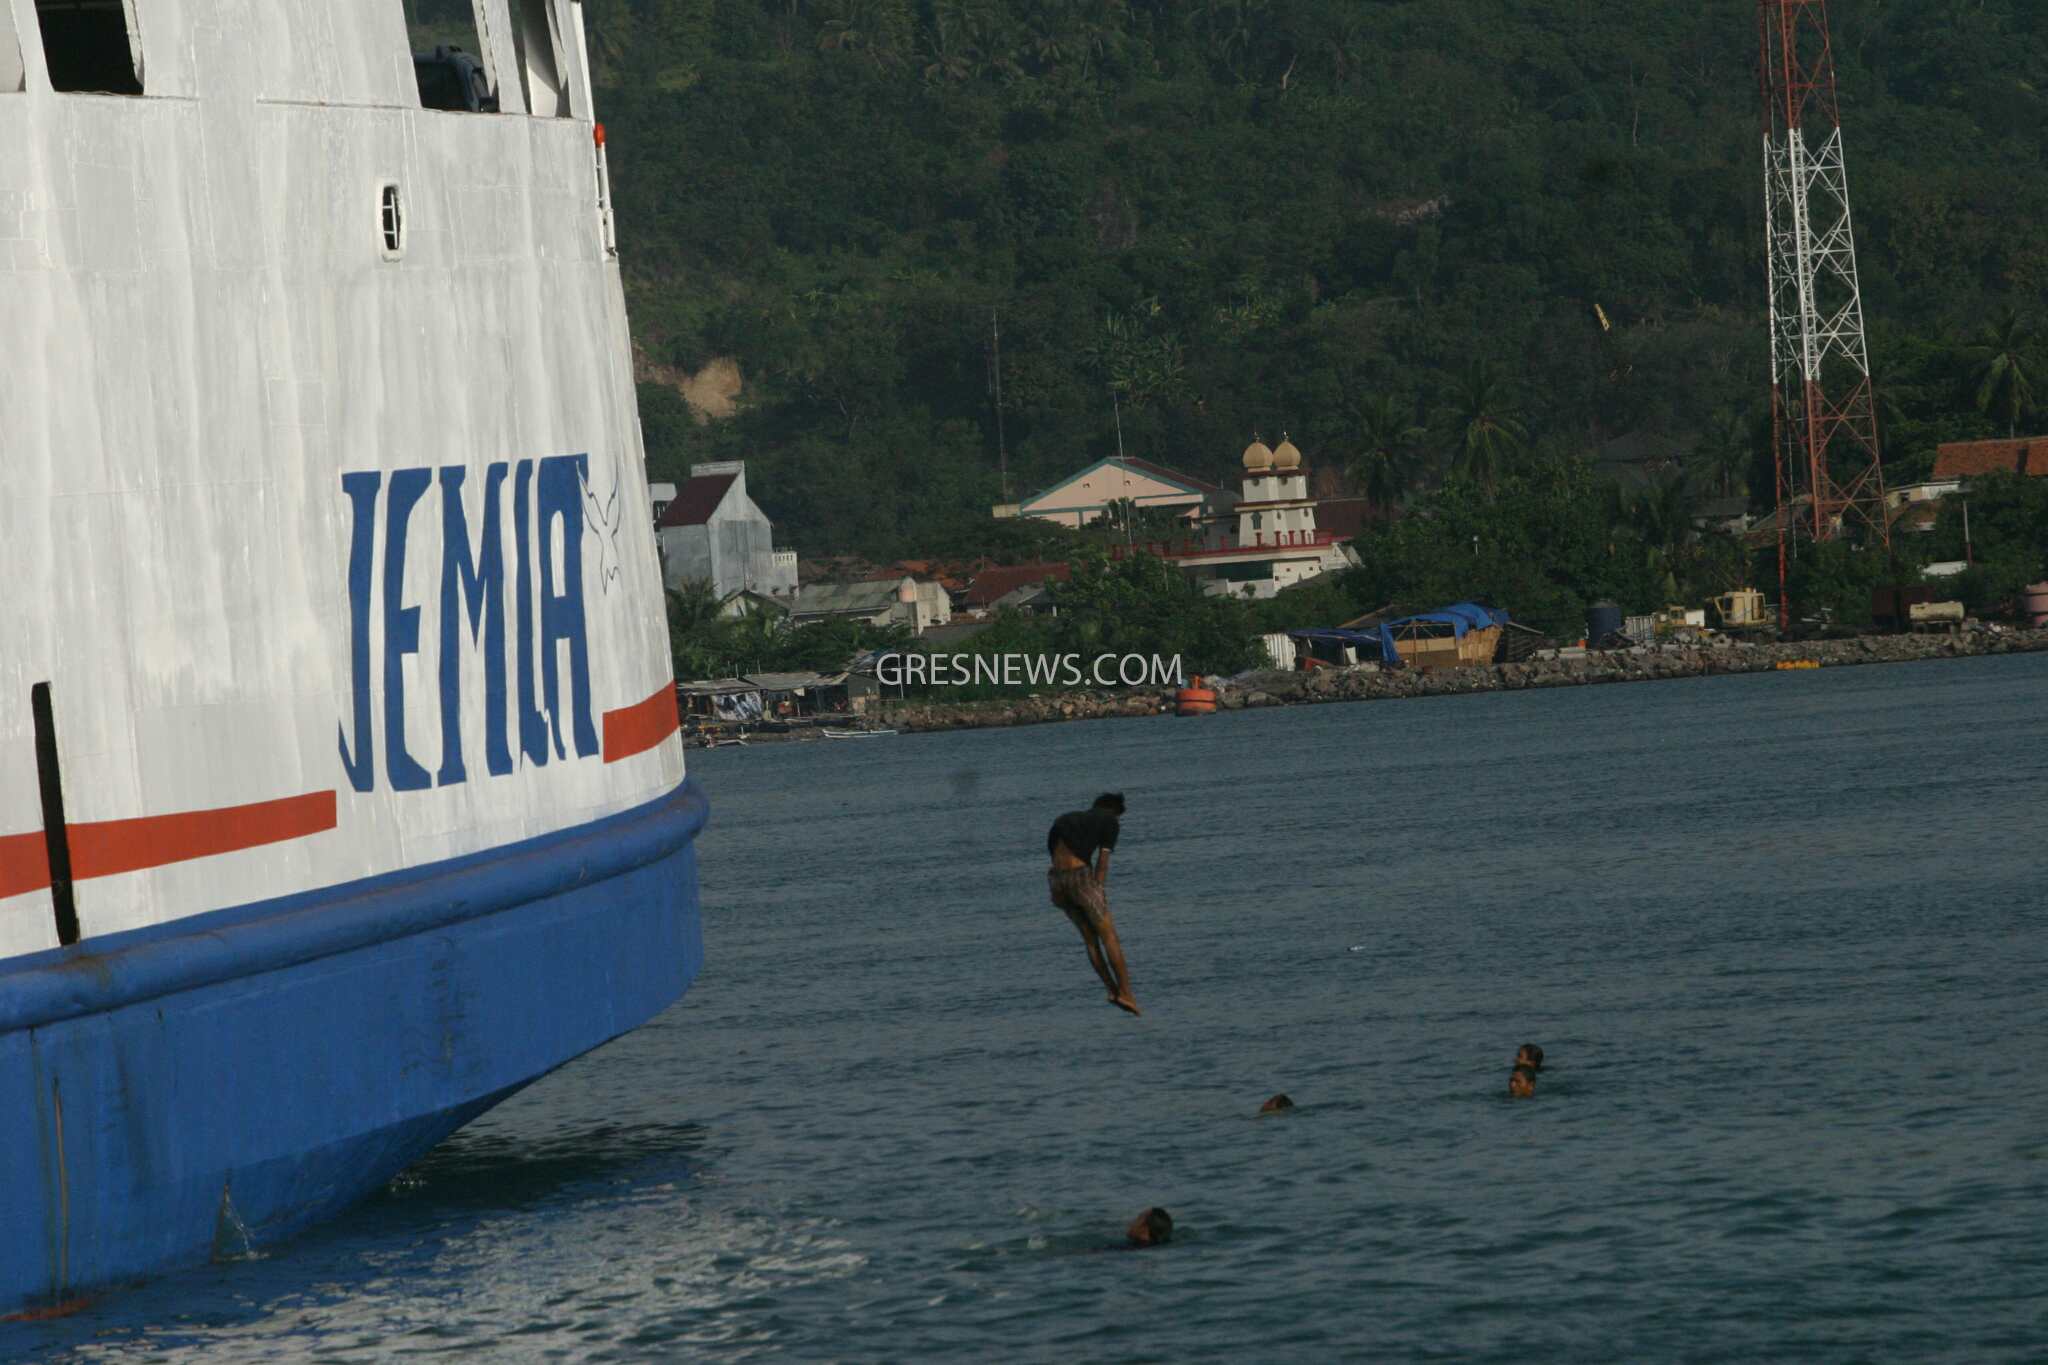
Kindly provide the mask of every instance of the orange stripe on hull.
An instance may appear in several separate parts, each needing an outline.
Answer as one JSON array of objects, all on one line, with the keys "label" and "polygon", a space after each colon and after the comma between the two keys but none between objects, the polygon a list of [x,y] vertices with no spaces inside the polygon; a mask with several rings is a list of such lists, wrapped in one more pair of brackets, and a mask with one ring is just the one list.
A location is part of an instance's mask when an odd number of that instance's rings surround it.
[{"label": "orange stripe on hull", "polygon": [[80,880],[117,875],[297,839],[333,829],[337,826],[337,795],[330,791],[212,810],[70,825],[68,831],[74,876]]},{"label": "orange stripe on hull", "polygon": [[675,685],[670,683],[644,701],[605,713],[603,720],[603,762],[612,763],[652,749],[664,742],[681,727]]},{"label": "orange stripe on hull", "polygon": [[51,885],[45,838],[41,831],[0,837],[0,899],[40,890]]}]

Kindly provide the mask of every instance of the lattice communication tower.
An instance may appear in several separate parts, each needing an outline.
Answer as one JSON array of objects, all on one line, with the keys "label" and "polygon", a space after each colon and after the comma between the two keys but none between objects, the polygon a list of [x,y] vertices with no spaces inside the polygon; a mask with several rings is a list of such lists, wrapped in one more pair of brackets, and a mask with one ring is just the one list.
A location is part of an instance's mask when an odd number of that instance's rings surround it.
[{"label": "lattice communication tower", "polygon": [[1778,517],[1781,628],[1789,622],[1785,589],[1787,538],[1800,535],[1823,541],[1863,529],[1889,544],[1883,484],[1826,0],[1759,0],[1771,341],[1773,369],[1772,402]]}]

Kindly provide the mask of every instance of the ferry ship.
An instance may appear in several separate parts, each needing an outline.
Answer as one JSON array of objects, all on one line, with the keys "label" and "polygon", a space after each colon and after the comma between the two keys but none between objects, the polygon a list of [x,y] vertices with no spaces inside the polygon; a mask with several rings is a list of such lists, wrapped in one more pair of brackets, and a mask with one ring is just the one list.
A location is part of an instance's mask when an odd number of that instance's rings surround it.
[{"label": "ferry ship", "polygon": [[693,843],[707,807],[686,777],[611,212],[579,0],[461,0],[475,41],[418,50],[404,0],[0,0],[0,800],[0,1314],[38,1310],[215,1254],[226,1235],[270,1245],[373,1190],[458,1127],[552,1069],[642,1023],[682,996],[702,962]]}]

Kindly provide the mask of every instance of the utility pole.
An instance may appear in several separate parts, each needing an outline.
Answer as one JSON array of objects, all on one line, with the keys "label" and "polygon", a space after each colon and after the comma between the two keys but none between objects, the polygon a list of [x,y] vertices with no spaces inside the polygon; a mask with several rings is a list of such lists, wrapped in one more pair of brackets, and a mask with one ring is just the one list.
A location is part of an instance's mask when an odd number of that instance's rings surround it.
[{"label": "utility pole", "polygon": [[1124,463],[1124,447],[1120,415],[1120,396],[1116,388],[1111,385],[1115,424],[1120,485],[1124,493],[1122,512],[1128,548],[1133,544],[1132,523],[1134,508],[1129,492],[1129,472]]},{"label": "utility pole", "polygon": [[1777,501],[1781,631],[1790,625],[1786,564],[1800,534],[1821,542],[1841,535],[1852,517],[1890,546],[1826,0],[1758,0],[1772,375],[1773,450]]},{"label": "utility pole", "polygon": [[1010,486],[1007,474],[1007,457],[1002,392],[1002,372],[1000,352],[999,312],[992,307],[991,321],[992,379],[999,448],[999,472],[1002,498],[1005,503],[1010,502]]}]

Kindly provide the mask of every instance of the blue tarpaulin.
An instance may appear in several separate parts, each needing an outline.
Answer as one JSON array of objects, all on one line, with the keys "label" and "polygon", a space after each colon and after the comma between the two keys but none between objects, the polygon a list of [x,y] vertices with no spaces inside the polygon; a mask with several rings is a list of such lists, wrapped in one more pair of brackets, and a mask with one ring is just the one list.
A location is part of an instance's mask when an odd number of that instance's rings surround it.
[{"label": "blue tarpaulin", "polygon": [[1508,623],[1507,612],[1470,603],[1458,603],[1437,610],[1383,623],[1382,629],[1413,636],[1428,633],[1418,627],[1429,625],[1450,625],[1455,637],[1462,638],[1468,630],[1498,627]]},{"label": "blue tarpaulin", "polygon": [[1395,642],[1397,638],[1439,637],[1446,633],[1461,639],[1469,630],[1499,627],[1508,624],[1509,613],[1466,601],[1436,610],[1384,622],[1370,630],[1332,628],[1295,630],[1287,633],[1297,641],[1348,646],[1359,650],[1362,659],[1377,654],[1379,663],[1397,666],[1401,661]]},{"label": "blue tarpaulin", "polygon": [[1335,628],[1315,629],[1299,629],[1288,632],[1291,639],[1310,645],[1330,645],[1356,648],[1362,661],[1377,661],[1387,664],[1399,664],[1399,659],[1391,638],[1383,626],[1370,631]]}]

